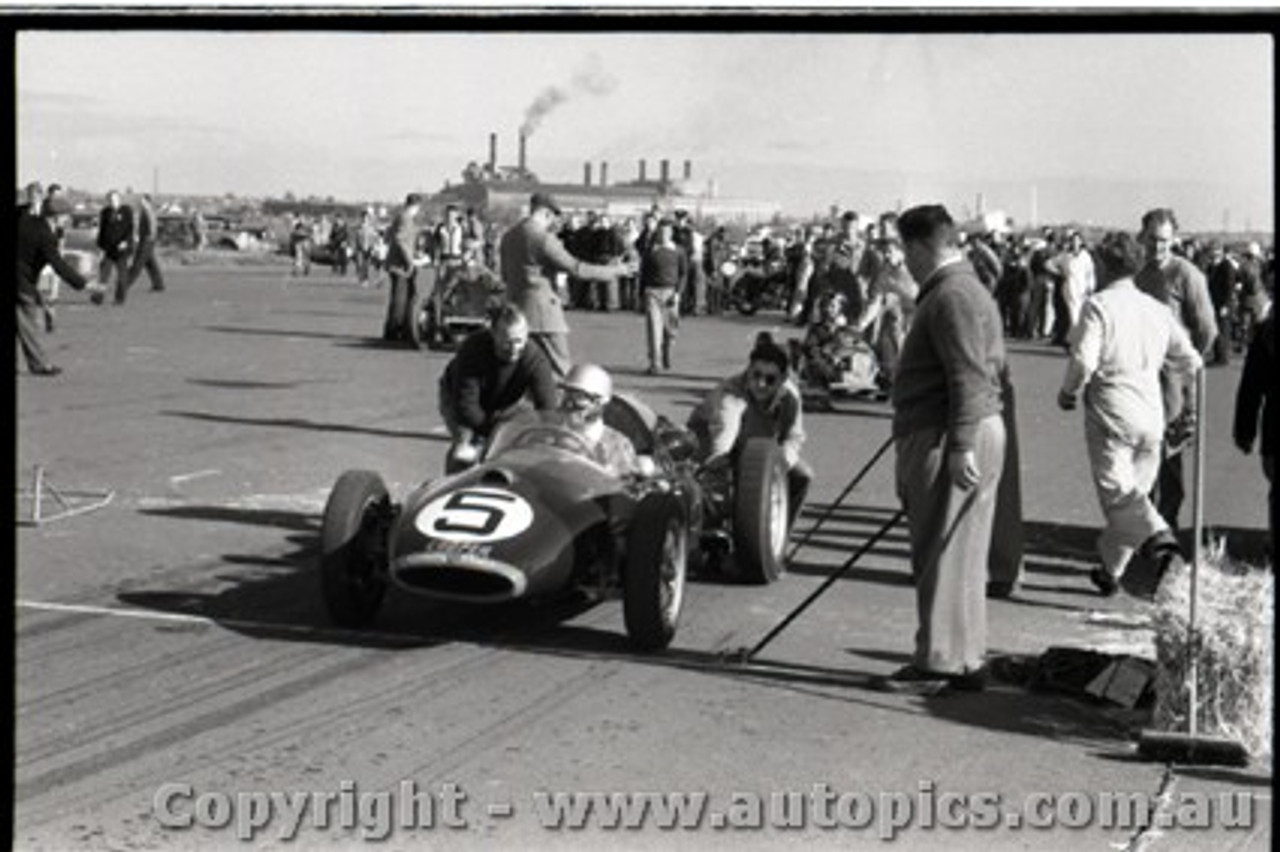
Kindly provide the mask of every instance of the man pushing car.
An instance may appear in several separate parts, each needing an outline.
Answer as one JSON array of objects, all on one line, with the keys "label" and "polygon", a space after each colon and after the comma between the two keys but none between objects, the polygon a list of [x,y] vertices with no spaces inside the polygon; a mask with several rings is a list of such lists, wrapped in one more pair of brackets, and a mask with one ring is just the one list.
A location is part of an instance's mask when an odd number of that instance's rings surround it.
[{"label": "man pushing car", "polygon": [[452,441],[446,460],[446,473],[470,467],[480,458],[494,428],[498,423],[531,406],[536,410],[545,411],[555,408],[557,400],[556,382],[549,361],[540,348],[528,346],[530,325],[524,315],[515,305],[507,304],[500,309],[490,328],[480,330],[467,337],[443,372],[439,381],[439,409]]}]

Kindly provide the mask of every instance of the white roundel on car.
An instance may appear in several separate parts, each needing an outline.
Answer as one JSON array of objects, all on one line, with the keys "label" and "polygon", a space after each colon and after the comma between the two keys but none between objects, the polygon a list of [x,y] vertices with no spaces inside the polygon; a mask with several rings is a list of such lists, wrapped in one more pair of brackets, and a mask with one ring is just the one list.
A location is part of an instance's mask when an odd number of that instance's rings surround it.
[{"label": "white roundel on car", "polygon": [[426,505],[416,516],[415,525],[426,536],[451,542],[484,543],[509,539],[523,532],[532,525],[534,514],[531,506],[519,495],[500,488],[467,487],[442,495]]}]

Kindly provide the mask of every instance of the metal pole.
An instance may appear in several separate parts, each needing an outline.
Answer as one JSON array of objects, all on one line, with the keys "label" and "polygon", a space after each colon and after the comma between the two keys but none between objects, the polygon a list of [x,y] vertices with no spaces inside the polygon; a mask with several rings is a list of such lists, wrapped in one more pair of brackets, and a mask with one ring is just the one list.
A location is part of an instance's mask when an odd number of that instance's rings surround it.
[{"label": "metal pole", "polygon": [[881,528],[876,531],[839,569],[832,574],[788,615],[744,655],[743,662],[749,661],[766,646],[804,611],[852,566],[856,561],[876,544],[905,514],[904,510],[898,509]]},{"label": "metal pole", "polygon": [[883,444],[830,505],[814,524],[793,547],[787,558],[788,562],[792,560],[813,535],[829,518],[842,502],[893,443],[893,438],[891,434]]},{"label": "metal pole", "polygon": [[1193,528],[1192,561],[1190,572],[1188,641],[1189,707],[1189,735],[1194,738],[1198,734],[1198,638],[1196,633],[1198,574],[1202,551],[1203,509],[1204,433],[1205,420],[1206,382],[1205,368],[1197,370],[1195,381],[1195,417],[1193,475]]},{"label": "metal pole", "polygon": [[41,521],[41,514],[40,510],[42,498],[43,470],[41,465],[37,464],[34,468],[34,484],[33,491],[34,499],[32,513],[32,519],[34,524],[38,525]]}]

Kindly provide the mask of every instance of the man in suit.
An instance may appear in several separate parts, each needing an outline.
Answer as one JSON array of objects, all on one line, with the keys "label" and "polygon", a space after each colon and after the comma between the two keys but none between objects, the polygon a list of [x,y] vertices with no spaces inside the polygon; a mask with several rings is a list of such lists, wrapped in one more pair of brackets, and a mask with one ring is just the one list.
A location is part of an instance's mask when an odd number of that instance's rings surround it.
[{"label": "man in suit", "polygon": [[27,208],[20,210],[18,218],[17,261],[18,283],[17,292],[17,333],[19,342],[31,374],[39,376],[53,376],[60,373],[62,369],[49,362],[37,336],[41,304],[41,299],[37,286],[42,269],[48,264],[76,290],[83,290],[89,283],[61,255],[52,221],[58,217],[70,214],[71,207],[64,199],[50,199],[41,203],[39,197],[29,187]]},{"label": "man in suit", "polygon": [[529,214],[504,234],[500,246],[500,267],[507,298],[521,310],[529,322],[530,340],[543,350],[558,377],[565,378],[571,365],[568,340],[569,329],[553,281],[556,272],[563,271],[580,280],[606,281],[634,273],[634,269],[620,261],[605,266],[585,263],[574,257],[550,230],[562,210],[551,195],[538,192],[531,197]]},{"label": "man in suit", "polygon": [[163,276],[157,260],[155,252],[157,233],[157,223],[150,194],[143,194],[139,199],[136,227],[136,247],[130,272],[129,287],[134,284],[145,268],[151,282],[151,290],[157,292],[163,291],[165,287]]},{"label": "man in suit", "polygon": [[386,263],[391,283],[387,315],[384,324],[383,338],[388,341],[407,338],[411,310],[416,298],[417,244],[418,229],[415,221],[421,210],[422,200],[418,193],[409,193],[404,206],[396,215],[387,231],[388,254]]},{"label": "man in suit", "polygon": [[107,206],[100,211],[97,239],[97,245],[103,254],[100,266],[100,280],[104,285],[108,283],[114,270],[116,280],[114,300],[116,304],[124,304],[130,280],[129,275],[130,255],[134,240],[134,228],[131,208],[122,205],[120,193],[111,189],[107,194]]}]

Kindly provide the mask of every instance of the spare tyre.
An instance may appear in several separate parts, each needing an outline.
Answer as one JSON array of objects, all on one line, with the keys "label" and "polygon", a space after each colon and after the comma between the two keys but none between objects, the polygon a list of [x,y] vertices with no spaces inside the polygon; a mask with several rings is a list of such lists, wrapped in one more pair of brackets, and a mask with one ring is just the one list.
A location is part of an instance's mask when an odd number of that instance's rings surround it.
[{"label": "spare tyre", "polygon": [[733,509],[734,560],[740,574],[747,582],[767,584],[776,580],[784,570],[785,551],[789,530],[789,500],[785,462],[781,448],[774,439],[761,437],[747,439],[739,454],[735,474]]}]

